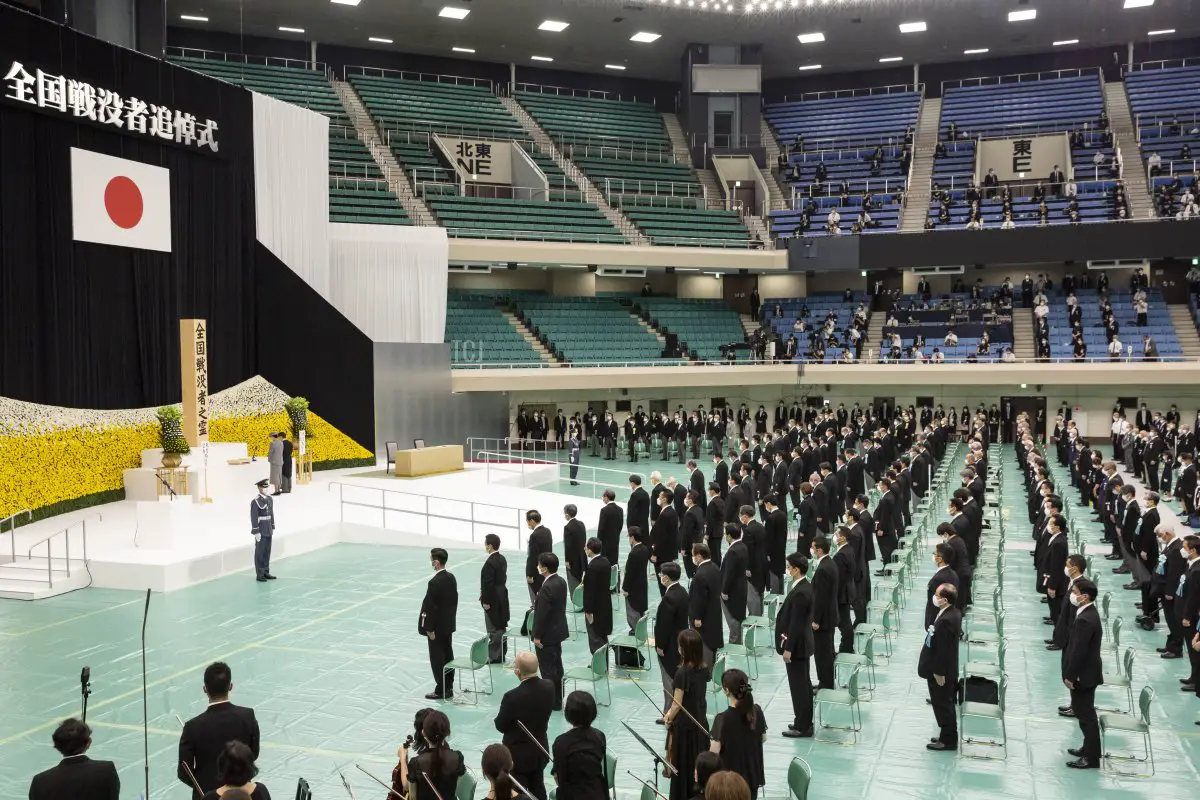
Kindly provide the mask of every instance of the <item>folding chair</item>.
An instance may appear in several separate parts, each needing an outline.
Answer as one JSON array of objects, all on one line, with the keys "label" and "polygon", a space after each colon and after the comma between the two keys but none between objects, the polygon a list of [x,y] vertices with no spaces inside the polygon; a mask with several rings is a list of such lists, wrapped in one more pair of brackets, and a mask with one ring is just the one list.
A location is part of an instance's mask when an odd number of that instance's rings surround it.
[{"label": "folding chair", "polygon": [[[473,697],[473,704],[477,704],[479,689],[475,675],[480,670],[486,670],[488,676],[487,689],[482,693],[490,695],[493,690],[492,678],[489,666],[489,639],[486,635],[472,641],[467,659],[453,659],[443,667],[443,674],[442,685],[445,686],[445,673],[452,670],[456,671],[456,678],[460,679],[463,671],[470,672],[472,679],[472,687],[469,691]],[[461,690],[462,695],[467,691],[464,686]]]},{"label": "folding chair", "polygon": [[[1150,728],[1150,705],[1155,695],[1153,687],[1146,686],[1139,692],[1138,713],[1134,715],[1107,713],[1099,715],[1102,750],[1101,769],[1106,775],[1128,777],[1152,777],[1155,773]],[[1113,732],[1128,734],[1140,734],[1143,738],[1144,753],[1140,756],[1132,755],[1119,755],[1108,752],[1107,736]],[[1148,772],[1142,771],[1131,772],[1117,769],[1113,761],[1129,762],[1148,765]]]},{"label": "folding chair", "polygon": [[[852,742],[857,743],[857,734],[863,728],[861,708],[859,700],[859,678],[860,668],[855,668],[852,672],[847,683],[846,689],[819,689],[815,698],[817,717],[817,727],[822,730],[826,729],[852,732]],[[838,726],[826,724],[824,720],[824,708],[829,705],[847,706],[850,714],[849,724],[845,726]],[[821,738],[822,742],[832,740]]]},{"label": "folding chair", "polygon": [[799,757],[794,757],[789,765],[787,777],[787,781],[790,794],[790,800],[807,800],[808,792],[812,777],[812,769],[808,762]]},{"label": "folding chair", "polygon": [[601,681],[605,684],[608,697],[608,703],[600,702],[598,696],[596,701],[602,705],[611,705],[612,701],[611,688],[609,681],[608,664],[610,645],[606,644],[593,653],[587,666],[568,669],[564,674],[562,679],[564,696],[566,692],[565,687],[567,681],[571,681],[577,685],[580,680],[592,684],[592,693],[595,694],[595,685]]},{"label": "folding chair", "polygon": [[[965,753],[966,745],[980,745],[988,747],[999,747],[1001,752],[1000,760],[1007,760],[1007,740],[1004,713],[1006,698],[1007,676],[1001,674],[999,681],[997,704],[966,701],[959,706],[959,756],[971,758],[993,758],[989,756]],[[966,722],[968,718],[985,719],[998,722],[1000,738],[973,738],[966,733]]]}]

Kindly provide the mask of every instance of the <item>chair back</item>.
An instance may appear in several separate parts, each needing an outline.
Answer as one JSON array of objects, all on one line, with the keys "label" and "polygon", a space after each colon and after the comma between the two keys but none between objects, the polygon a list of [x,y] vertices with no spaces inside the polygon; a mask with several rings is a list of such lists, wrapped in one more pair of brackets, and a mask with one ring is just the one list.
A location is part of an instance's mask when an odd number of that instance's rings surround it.
[{"label": "chair back", "polygon": [[639,800],[659,800],[659,798],[653,787],[643,784],[640,795]]},{"label": "chair back", "polygon": [[1119,616],[1112,620],[1111,629],[1111,634],[1113,642],[1113,649],[1117,651],[1120,647],[1120,636],[1123,625],[1123,618]]},{"label": "chair back", "polygon": [[856,666],[850,675],[847,686],[847,691],[853,702],[857,702],[859,695],[859,676],[861,667]]},{"label": "chair back", "polygon": [[757,631],[759,630],[758,626],[752,626],[746,630],[743,639],[743,645],[748,654],[756,648],[757,644]]},{"label": "chair back", "polygon": [[486,635],[472,642],[470,653],[471,668],[476,669],[487,666],[489,659],[489,639]]},{"label": "chair back", "polygon": [[607,783],[610,793],[615,793],[615,782],[616,778],[618,761],[617,757],[610,752],[606,752],[605,764]]},{"label": "chair back", "polygon": [[535,615],[535,610],[532,606],[526,613],[524,622],[526,631],[528,631],[530,636],[532,637]]},{"label": "chair back", "polygon": [[722,690],[722,683],[723,677],[726,667],[726,656],[722,654],[717,656],[714,660],[712,671],[711,685],[719,692]]},{"label": "chair back", "polygon": [[581,610],[583,607],[583,584],[579,583],[571,594],[571,600],[573,607],[577,610]]},{"label": "chair back", "polygon": [[1106,622],[1109,620],[1111,599],[1111,592],[1105,592],[1101,597],[1101,611],[1102,621]]},{"label": "chair back", "polygon": [[1003,612],[1003,603],[1001,587],[998,585],[993,588],[993,610],[998,613]]},{"label": "chair back", "polygon": [[608,671],[609,655],[610,646],[606,644],[599,649],[592,655],[590,666],[593,676],[597,677],[601,677],[606,675]]},{"label": "chair back", "polygon": [[615,591],[618,587],[618,569],[612,569],[610,573],[610,592]]},{"label": "chair back", "polygon": [[873,665],[875,660],[875,635],[873,634],[867,636],[863,646],[863,650],[862,655],[867,662]]},{"label": "chair back", "polygon": [[639,645],[643,645],[648,642],[649,632],[649,612],[642,615],[637,621],[634,627],[634,638],[638,641]]},{"label": "chair back", "polygon": [[390,464],[395,463],[397,451],[398,451],[398,443],[394,441],[389,441],[385,443],[386,463]]},{"label": "chair back", "polygon": [[1139,712],[1142,721],[1148,728],[1150,724],[1150,711],[1151,703],[1155,696],[1155,690],[1150,686],[1146,686],[1141,689],[1138,702]]},{"label": "chair back", "polygon": [[808,791],[812,776],[811,766],[803,759],[795,756],[790,763],[787,776],[788,786],[793,800],[807,800]]},{"label": "chair back", "polygon": [[1124,677],[1132,681],[1133,673],[1132,674],[1135,656],[1135,652],[1134,648],[1130,647],[1126,649],[1122,660],[1123,664],[1122,668]]},{"label": "chair back", "polygon": [[474,800],[476,794],[477,782],[475,777],[468,771],[459,777],[456,787],[455,796],[455,800]]}]

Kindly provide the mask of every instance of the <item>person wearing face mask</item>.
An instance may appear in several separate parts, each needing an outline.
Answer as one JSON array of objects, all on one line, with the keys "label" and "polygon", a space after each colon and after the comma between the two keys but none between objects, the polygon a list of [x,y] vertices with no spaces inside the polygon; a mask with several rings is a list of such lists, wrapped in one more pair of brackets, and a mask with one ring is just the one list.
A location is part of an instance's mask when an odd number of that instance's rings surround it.
[{"label": "person wearing face mask", "polygon": [[937,751],[953,751],[957,749],[958,737],[955,703],[956,683],[959,672],[958,661],[958,649],[962,631],[962,614],[956,607],[957,591],[952,584],[942,584],[937,588],[932,602],[938,609],[933,622],[926,627],[926,634],[918,664],[918,676],[926,679],[931,703],[940,733],[926,745],[927,749]]},{"label": "person wearing face mask", "polygon": [[810,738],[813,734],[813,692],[809,663],[815,649],[813,626],[814,589],[807,579],[808,560],[803,554],[796,552],[787,557],[787,570],[792,579],[792,584],[775,620],[776,650],[784,659],[794,716],[793,722],[782,734],[788,738]]},{"label": "person wearing face mask", "polygon": [[1185,523],[1195,515],[1195,507],[1194,503],[1197,486],[1197,471],[1193,459],[1193,453],[1181,447],[1181,452],[1179,457],[1180,467],[1179,475],[1175,485],[1175,495],[1181,503],[1183,510],[1182,518]]},{"label": "person wearing face mask", "polygon": [[1149,594],[1152,583],[1152,576],[1157,564],[1159,543],[1155,532],[1160,524],[1160,517],[1158,509],[1159,495],[1154,492],[1146,492],[1143,498],[1145,509],[1141,514],[1130,541],[1134,561],[1133,574],[1134,580],[1125,588],[1140,590],[1143,609],[1149,605]]},{"label": "person wearing face mask", "polygon": [[937,594],[937,588],[946,583],[958,589],[958,577],[951,566],[955,556],[953,548],[945,541],[937,543],[933,549],[932,559],[935,570],[927,585],[927,602],[925,610],[924,626],[927,630],[933,623],[937,615],[939,607],[934,601]]},{"label": "person wearing face mask", "polygon": [[1178,606],[1183,646],[1190,663],[1190,675],[1183,682],[1182,690],[1193,693],[1200,698],[1200,652],[1192,645],[1200,628],[1200,536],[1193,534],[1183,537],[1182,554],[1188,565],[1186,571],[1179,581],[1176,595],[1179,599]]},{"label": "person wearing face mask", "polygon": [[452,640],[456,625],[458,591],[455,577],[444,568],[449,558],[444,548],[433,548],[430,552],[430,560],[434,573],[427,586],[427,590],[421,606],[418,630],[428,641],[428,650],[431,670],[435,680],[435,689],[426,695],[427,699],[449,699],[453,697],[454,670],[443,672],[443,668],[454,659]]},{"label": "person wearing face mask", "polygon": [[1066,527],[1066,519],[1060,514],[1055,514],[1048,522],[1049,538],[1043,551],[1042,559],[1039,563],[1040,584],[1047,594],[1049,613],[1044,619],[1045,624],[1052,625],[1058,620],[1065,599],[1067,581],[1062,568],[1068,553],[1065,531]]},{"label": "person wearing face mask", "polygon": [[1096,769],[1100,766],[1101,748],[1099,725],[1095,707],[1095,689],[1103,683],[1102,650],[1103,627],[1094,603],[1097,593],[1096,585],[1085,578],[1074,582],[1069,602],[1075,607],[1075,619],[1071,626],[1066,647],[1063,651],[1061,675],[1064,684],[1070,692],[1072,710],[1083,736],[1083,746],[1067,750],[1076,760],[1067,762],[1067,766],[1076,769]]},{"label": "person wearing face mask", "polygon": [[[1052,637],[1045,640],[1046,649],[1052,651],[1061,651],[1067,644],[1071,627],[1075,619],[1076,613],[1076,607],[1068,601],[1055,625]],[[1073,554],[1067,557],[1063,572],[1068,581],[1067,588],[1068,596],[1077,581],[1083,577],[1083,573],[1086,568],[1086,558],[1080,554]],[[1070,705],[1059,707],[1060,716],[1073,716]]]},{"label": "person wearing face mask", "polygon": [[562,710],[562,642],[570,636],[566,615],[568,598],[566,581],[558,574],[559,559],[553,552],[546,552],[538,556],[538,568],[542,581],[535,602],[531,640],[536,649],[539,666],[543,677],[554,682],[555,692],[554,710]]},{"label": "person wearing face mask", "polygon": [[710,559],[710,552],[707,545],[697,543],[692,546],[691,556],[697,568],[689,588],[690,592],[688,614],[691,626],[701,637],[704,649],[703,660],[710,672],[714,654],[724,645],[723,621],[721,600],[722,588],[722,577],[719,569]]},{"label": "person wearing face mask", "polygon": [[[961,611],[969,600],[969,589],[971,577],[971,568],[969,564],[969,556],[966,544],[953,523],[943,522],[938,525],[937,533],[943,543],[951,549],[951,557],[946,564],[954,571],[957,578],[955,585],[957,591],[956,600]],[[960,514],[956,519],[963,519]]]},{"label": "person wearing face mask", "polygon": [[1160,607],[1168,629],[1165,645],[1156,649],[1161,658],[1170,660],[1182,657],[1183,641],[1179,618],[1175,608],[1176,589],[1187,568],[1187,562],[1182,554],[1183,540],[1176,536],[1174,526],[1169,523],[1161,523],[1156,531],[1160,544],[1160,554],[1152,580],[1153,586],[1149,596],[1149,603],[1142,604],[1142,614],[1137,620],[1143,629],[1152,630],[1159,620]]}]

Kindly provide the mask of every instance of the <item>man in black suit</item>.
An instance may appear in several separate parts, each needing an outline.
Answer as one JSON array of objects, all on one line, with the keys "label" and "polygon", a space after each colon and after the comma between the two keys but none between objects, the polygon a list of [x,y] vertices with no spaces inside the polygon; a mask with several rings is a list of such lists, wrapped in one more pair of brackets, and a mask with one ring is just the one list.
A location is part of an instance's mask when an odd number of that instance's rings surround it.
[{"label": "man in black suit", "polygon": [[[654,567],[656,584],[662,565],[677,560],[679,544],[679,519],[673,507],[670,494],[664,493],[659,496],[660,513],[657,520],[653,522],[650,534],[651,555],[650,560]],[[659,582],[660,596],[664,587]]]},{"label": "man in black suit", "polygon": [[[1059,651],[1064,650],[1069,640],[1070,631],[1075,619],[1077,610],[1073,603],[1067,602],[1054,626],[1052,637],[1045,640],[1046,649],[1052,651]],[[1066,575],[1068,579],[1067,596],[1070,597],[1075,583],[1084,577],[1084,572],[1086,568],[1086,558],[1080,554],[1072,554],[1067,557],[1066,564]],[[1073,716],[1069,706],[1059,708],[1060,716],[1069,713]]]},{"label": "man in black suit", "polygon": [[934,572],[927,584],[927,602],[925,610],[924,625],[926,629],[933,623],[938,611],[938,607],[934,602],[937,588],[945,583],[958,588],[958,577],[952,567],[955,556],[953,548],[947,542],[940,542],[934,546],[933,554]]},{"label": "man in black suit", "polygon": [[787,556],[788,571],[794,581],[776,617],[775,626],[775,641],[777,652],[783,656],[793,708],[794,720],[782,734],[788,738],[808,738],[813,736],[813,695],[809,664],[814,648],[813,625],[814,589],[807,580],[808,558],[797,552]]},{"label": "man in black suit", "polygon": [[619,505],[615,503],[615,492],[611,489],[605,489],[602,495],[603,506],[600,511],[596,534],[601,541],[604,555],[614,565],[619,564],[619,543],[624,527],[624,519],[623,512]]},{"label": "man in black suit", "polygon": [[647,565],[649,564],[650,550],[646,542],[646,533],[635,525],[628,529],[629,552],[627,556],[625,572],[621,586],[622,593],[625,598],[627,621],[631,635],[637,622],[648,609],[648,594]]},{"label": "man in black suit", "polygon": [[706,485],[703,472],[697,466],[696,461],[692,460],[688,460],[686,467],[689,474],[689,482],[685,489],[696,492],[697,498],[697,502],[703,511],[705,503],[705,493]]},{"label": "man in black suit", "polygon": [[1180,580],[1185,575],[1188,565],[1183,555],[1183,539],[1175,535],[1175,526],[1169,523],[1161,523],[1157,530],[1160,546],[1161,571],[1157,568],[1153,577],[1153,586],[1150,596],[1150,605],[1143,605],[1141,626],[1152,625],[1159,620],[1159,607],[1168,629],[1166,643],[1156,650],[1164,660],[1181,658],[1183,644],[1180,618],[1176,610],[1176,600]]},{"label": "man in black suit", "polygon": [[1047,592],[1049,613],[1045,620],[1046,624],[1053,624],[1058,618],[1063,604],[1066,600],[1066,586],[1067,580],[1064,572],[1068,548],[1067,538],[1065,533],[1066,521],[1063,516],[1056,514],[1047,521],[1048,540],[1043,550],[1042,558],[1038,566],[1041,587]]},{"label": "man in black suit", "polygon": [[951,584],[943,584],[937,588],[934,600],[938,610],[933,623],[928,627],[918,665],[918,676],[927,679],[928,690],[936,721],[940,729],[939,734],[926,745],[927,749],[937,751],[957,750],[957,721],[955,709],[955,697],[958,672],[958,650],[962,629],[961,612],[955,607],[957,591]]},{"label": "man in black suit", "polygon": [[[721,495],[720,485],[715,480],[708,485],[709,500],[705,512],[705,540],[709,548],[712,559],[717,566],[721,561],[721,545],[725,521],[725,501]],[[685,553],[685,560],[688,564],[687,569],[689,579],[694,577],[695,566],[690,556],[691,550],[689,546]]]},{"label": "man in black suit", "polygon": [[747,613],[753,616],[763,615],[763,600],[766,584],[767,564],[766,533],[764,527],[754,516],[754,506],[746,505],[741,508],[739,515],[742,531],[742,539],[747,549],[748,569]]},{"label": "man in black suit", "polygon": [[857,595],[858,587],[857,577],[859,568],[857,551],[848,539],[849,529],[843,526],[835,528],[835,538],[838,548],[833,557],[833,561],[838,572],[838,592],[837,596],[839,640],[838,652],[854,653],[853,626],[851,618],[851,611]]},{"label": "man in black suit", "polygon": [[812,545],[812,552],[816,562],[812,583],[813,598],[812,623],[816,669],[820,688],[834,689],[834,633],[838,623],[838,569],[829,556],[830,545],[827,538],[818,535]]},{"label": "man in black suit", "polygon": [[538,569],[538,560],[541,555],[553,551],[553,537],[549,529],[541,525],[542,518],[538,510],[529,510],[526,515],[527,526],[531,531],[528,541],[525,574],[531,605],[535,603],[537,595],[541,587],[543,579]]},{"label": "man in black suit", "polygon": [[1178,592],[1176,605],[1179,616],[1184,650],[1189,658],[1191,670],[1188,678],[1184,680],[1183,691],[1192,691],[1200,698],[1200,652],[1192,645],[1200,626],[1200,536],[1192,534],[1184,537],[1180,552],[1189,565],[1178,583],[1182,591]]},{"label": "man in black suit", "polygon": [[[234,705],[228,699],[233,686],[230,668],[225,663],[215,662],[204,671],[204,691],[208,699],[208,707],[205,712],[187,721],[184,726],[179,742],[177,764],[177,778],[189,788],[193,788],[192,780],[182,765],[187,763],[204,793],[212,791],[221,785],[217,769],[217,760],[228,741],[237,740],[248,746],[256,759],[259,753],[259,729],[253,709]],[[199,796],[193,792],[194,800],[199,800]]]},{"label": "man in black suit", "polygon": [[480,582],[480,602],[484,612],[485,630],[489,638],[489,663],[503,663],[507,653],[507,643],[504,636],[510,617],[510,606],[506,583],[507,571],[507,563],[505,557],[499,552],[501,541],[497,534],[492,533],[485,536],[485,551],[488,555],[481,569]]},{"label": "man in black suit", "polygon": [[611,578],[611,565],[602,554],[602,544],[596,536],[587,540],[586,551],[588,559],[585,576],[583,580],[583,608],[590,652],[594,653],[606,644],[613,628],[613,613],[609,590]]},{"label": "man in black suit", "polygon": [[[969,597],[972,574],[966,545],[954,524],[949,522],[941,522],[937,527],[936,531],[942,542],[951,548],[951,557],[947,564],[954,572],[957,579],[953,582],[958,592],[956,601],[960,610],[963,610]],[[960,515],[956,518],[960,520],[966,519]]]},{"label": "man in black suit", "polygon": [[728,489],[725,500],[725,523],[739,523],[739,514],[741,507],[747,505],[747,496],[741,485],[739,475],[731,474],[728,480]]},{"label": "man in black suit", "polygon": [[631,493],[627,502],[626,513],[626,526],[637,526],[644,531],[650,531],[650,497],[642,486],[642,479],[640,475],[629,475],[628,481]]},{"label": "man in black suit", "polygon": [[1095,584],[1086,579],[1079,579],[1072,588],[1071,602],[1076,608],[1076,615],[1061,662],[1061,674],[1063,682],[1070,692],[1072,710],[1078,722],[1084,740],[1082,748],[1067,750],[1077,760],[1066,763],[1069,767],[1080,769],[1094,769],[1100,767],[1101,747],[1099,726],[1095,705],[1095,689],[1103,682],[1101,654],[1103,633],[1101,620],[1094,604],[1097,593]]},{"label": "man in black suit", "polygon": [[[688,491],[684,497],[684,510],[681,525],[681,547],[683,553],[690,554],[692,544],[704,541],[705,517],[696,491]],[[684,558],[684,568],[690,579],[695,570],[690,558]]]},{"label": "man in black suit", "polygon": [[688,614],[689,594],[679,582],[681,569],[676,562],[663,565],[659,578],[664,590],[656,611],[653,634],[662,679],[667,698],[664,703],[664,715],[671,705],[669,697],[673,692],[674,677],[679,665],[678,634],[689,627]]},{"label": "man in black suit", "polygon": [[[549,750],[547,735],[548,722],[555,705],[557,693],[551,680],[538,677],[538,658],[531,652],[522,652],[515,656],[514,671],[520,682],[518,686],[505,693],[494,721],[496,729],[503,734],[502,742],[510,751],[513,763],[512,775],[539,800],[546,800],[544,781],[544,769],[548,761],[543,752]],[[537,741],[532,741],[517,722],[522,723]]]},{"label": "man in black suit", "polygon": [[783,576],[786,566],[787,539],[788,535],[786,513],[779,505],[783,502],[780,497],[773,493],[764,498],[764,506],[768,512],[764,527],[767,568],[768,587],[773,593],[780,594],[783,589]]},{"label": "man in black suit", "polygon": [[974,566],[978,557],[983,529],[983,511],[979,502],[966,490],[961,488],[954,491],[954,496],[963,502],[962,513],[967,519],[970,527],[971,535],[964,538],[968,546],[969,563]]},{"label": "man in black suit", "polygon": [[874,574],[881,576],[887,574],[887,566],[890,562],[891,553],[898,547],[898,535],[895,529],[895,499],[891,491],[891,480],[882,477],[877,484],[882,495],[875,509],[875,534],[883,567]]},{"label": "man in black suit", "polygon": [[696,544],[692,549],[692,556],[697,568],[691,583],[689,593],[689,618],[691,626],[700,634],[703,642],[704,656],[710,676],[714,655],[724,644],[721,598],[721,575],[716,565],[712,563],[707,545]]},{"label": "man in black suit", "polygon": [[566,522],[563,529],[563,553],[566,564],[566,577],[569,592],[573,595],[576,588],[583,579],[584,571],[587,565],[587,560],[584,553],[587,537],[586,527],[577,517],[578,510],[575,504],[566,504],[563,511]]},{"label": "man in black suit", "polygon": [[533,629],[531,633],[542,675],[555,683],[555,696],[554,711],[562,708],[562,642],[570,636],[566,615],[568,601],[566,581],[558,575],[559,559],[553,552],[540,554],[538,561],[538,568],[543,580],[535,602]]},{"label": "man in black suit", "polygon": [[63,756],[58,765],[35,776],[31,782],[28,795],[30,800],[119,800],[120,782],[115,765],[110,761],[92,761],[85,754],[92,744],[90,728],[80,720],[70,718],[61,723],[52,734],[53,745]]},{"label": "man in black suit", "polygon": [[713,481],[719,486],[721,498],[725,497],[728,489],[729,467],[722,456],[719,450],[713,452],[714,468]]},{"label": "man in black suit", "polygon": [[435,679],[435,689],[426,695],[426,699],[447,699],[452,698],[455,674],[452,670],[445,672],[443,684],[443,667],[454,659],[452,640],[456,625],[458,598],[456,578],[444,569],[449,557],[444,548],[434,548],[429,552],[434,575],[430,580],[421,607],[418,630],[421,635],[427,637],[430,666]]},{"label": "man in black suit", "polygon": [[[955,530],[957,536],[961,538],[965,546],[967,559],[965,566],[969,567],[974,562],[979,550],[979,542],[976,538],[975,528],[966,512],[966,502],[958,496],[952,496],[948,502],[950,519],[951,523]],[[963,606],[970,605],[970,598],[962,598],[961,602]]]},{"label": "man in black suit", "polygon": [[743,540],[743,530],[733,523],[725,525],[726,552],[720,568],[721,576],[721,598],[723,615],[729,629],[728,640],[730,644],[740,644],[742,640],[741,635],[741,625],[747,614],[747,597],[749,565],[749,553],[747,545]]}]

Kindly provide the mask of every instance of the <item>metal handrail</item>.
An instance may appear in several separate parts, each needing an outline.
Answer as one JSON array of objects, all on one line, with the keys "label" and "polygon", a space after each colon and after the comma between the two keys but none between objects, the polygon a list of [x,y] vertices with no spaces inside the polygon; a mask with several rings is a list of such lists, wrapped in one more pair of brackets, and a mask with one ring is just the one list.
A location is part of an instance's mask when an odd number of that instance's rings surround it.
[{"label": "metal handrail", "polygon": [[471,86],[486,86],[491,92],[495,82],[489,79],[414,71],[398,70],[376,67],[353,65],[344,65],[343,70],[343,76],[347,81],[352,74],[383,77],[396,76],[401,80],[412,79],[405,76],[414,76],[417,81],[424,82]]},{"label": "metal handrail", "polygon": [[27,552],[26,560],[32,560],[34,550],[43,545],[46,545],[47,571],[48,586],[53,589],[53,568],[52,541],[61,535],[64,536],[65,554],[64,562],[67,577],[71,577],[70,532],[77,526],[82,526],[82,546],[83,552],[82,559],[85,564],[88,560],[87,551],[87,522],[93,517],[103,522],[102,513],[96,512],[83,519],[79,520],[32,545]]},{"label": "metal handrail", "polygon": [[28,521],[32,521],[32,510],[27,508],[18,511],[3,519],[0,519],[0,534],[4,534],[3,527],[5,522],[10,523],[11,547],[11,560],[15,562],[16,558],[15,540],[16,518],[23,514],[27,516]]},{"label": "metal handrail", "polygon": [[188,53],[198,53],[201,60],[216,60],[253,65],[272,66],[281,65],[288,68],[302,68],[290,66],[294,64],[302,64],[304,70],[324,72],[329,75],[329,67],[323,62],[314,62],[307,59],[296,59],[274,56],[265,56],[234,53],[196,48],[192,48],[171,46],[166,48],[167,56],[176,55],[180,57],[192,57]]},{"label": "metal handrail", "polygon": [[[327,484],[327,492],[335,486],[339,488],[339,518],[343,523],[345,506],[368,508],[382,512],[383,517],[382,521],[386,523],[386,513],[390,511],[407,514],[423,515],[427,521],[433,519],[469,523],[471,528],[471,541],[476,544],[475,533],[475,524],[485,524],[495,528],[510,528],[519,535],[527,509],[484,502],[468,501],[469,519],[463,520],[461,513],[463,498],[442,497],[358,484],[348,484],[338,481],[332,481]],[[476,519],[476,507],[499,509],[508,512],[516,512],[518,516],[514,525]],[[390,507],[385,502],[388,495],[397,495],[418,498],[422,498],[425,502],[424,512]],[[347,486],[351,488],[380,493],[380,501],[378,505],[345,499],[344,490]],[[439,501],[454,504],[456,515],[434,513],[430,509],[430,501]],[[431,535],[427,525],[426,536]]]},{"label": "metal handrail", "polygon": [[1146,71],[1167,69],[1185,67],[1189,66],[1189,62],[1193,65],[1200,64],[1200,58],[1194,57],[1180,58],[1141,62],[1135,64],[1123,65],[1122,69],[1122,73],[1131,72]]},{"label": "metal handrail", "polygon": [[1020,73],[940,81],[943,97],[947,88],[958,88],[975,87],[987,85],[998,85],[1059,79],[1067,77],[1081,77],[1094,72],[1099,75],[1103,74],[1101,68],[1096,67],[1077,68]]},{"label": "metal handrail", "polygon": [[[663,358],[660,364],[649,360],[637,361],[583,361],[555,364],[528,362],[473,364],[451,364],[452,370],[573,368],[582,369],[625,368],[643,368],[660,369],[665,366],[696,367],[734,367],[758,370],[764,368],[784,368],[793,369],[796,364],[802,363],[809,366],[845,366],[839,362],[833,361],[816,362],[802,357],[800,361],[708,361],[701,360],[686,362]],[[1028,358],[1019,358],[1012,362],[1001,362],[995,359],[977,362],[974,366],[982,368],[1004,363],[1028,365],[1077,362],[1073,357],[1052,357],[1048,359]],[[853,362],[854,366],[914,366],[913,361],[902,361],[897,364],[864,358]],[[1164,356],[1160,355],[1155,362],[1188,363],[1196,360],[1181,356]],[[1080,363],[1110,363],[1111,359],[1106,354],[1081,358]],[[971,365],[966,357],[945,357],[945,364]],[[564,463],[547,459],[546,464]],[[1004,344],[993,342],[993,350]],[[1133,362],[1145,360],[1134,357]],[[869,353],[877,356],[877,351],[873,350]]]},{"label": "metal handrail", "polygon": [[[590,99],[595,98],[635,103],[639,102],[635,94],[631,99],[623,99],[620,93],[591,89],[582,89],[524,82],[517,82],[511,86],[513,96],[520,92],[543,94],[552,94],[558,96],[582,97]],[[643,105],[656,105],[656,103],[641,101]]]},{"label": "metal handrail", "polygon": [[925,83],[916,84],[898,84],[852,89],[831,90],[802,93],[798,95],[784,95],[782,102],[792,102],[843,97],[847,97],[899,94],[915,92],[924,92]]}]

